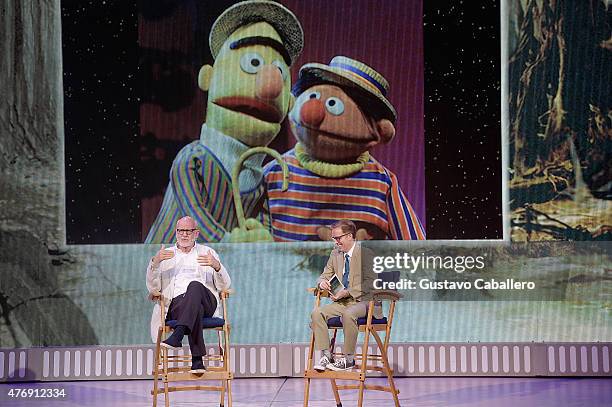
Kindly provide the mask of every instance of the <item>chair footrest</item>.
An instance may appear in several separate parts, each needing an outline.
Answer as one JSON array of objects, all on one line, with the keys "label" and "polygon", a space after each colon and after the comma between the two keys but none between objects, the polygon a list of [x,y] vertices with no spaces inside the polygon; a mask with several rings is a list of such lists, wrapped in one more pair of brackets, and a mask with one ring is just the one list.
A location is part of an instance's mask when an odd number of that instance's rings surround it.
[{"label": "chair footrest", "polygon": [[[365,384],[364,387],[367,390],[381,391],[393,393],[393,389],[389,386],[371,385]],[[352,390],[359,389],[361,385],[355,384],[357,385],[337,385],[337,389],[340,390]],[[399,394],[399,390],[396,389],[396,394]]]},{"label": "chair footrest", "polygon": [[[185,355],[167,355],[169,356],[160,355],[160,362],[166,359],[170,362],[191,362],[192,357],[189,353]],[[217,355],[208,355],[201,357],[205,361],[223,361],[224,355],[215,354]]]},{"label": "chair footrest", "polygon": [[[168,372],[168,381],[178,381],[201,380],[229,380],[233,379],[233,373],[228,371],[215,371],[207,370],[205,373],[199,374],[190,373],[189,371],[177,372]],[[160,371],[160,379],[163,379],[164,374]]]},{"label": "chair footrest", "polygon": [[[224,390],[222,386],[211,386],[193,385],[191,386],[170,386],[167,388],[168,392],[185,391],[197,390],[212,391],[220,391]],[[160,395],[164,394],[164,388],[160,387],[157,391],[153,390],[150,391],[151,395],[156,395],[156,394]]]},{"label": "chair footrest", "polygon": [[357,380],[362,381],[365,379],[365,375],[359,371],[327,371],[321,372],[314,370],[307,370],[304,377],[312,379],[329,379],[352,380]]},{"label": "chair footrest", "polygon": [[[387,369],[383,366],[377,366],[367,365],[366,368],[367,371],[376,371],[384,373],[388,372],[387,371]],[[359,364],[355,364],[355,369],[359,370],[361,369],[361,365]],[[393,371],[391,369],[390,371],[391,375],[393,375]]]},{"label": "chair footrest", "polygon": [[[190,366],[184,365],[186,366],[176,366],[168,367],[167,370],[168,373],[187,372],[191,370]],[[209,372],[214,372],[225,371],[223,366],[215,367],[217,366],[212,366],[208,365],[207,367],[206,365],[206,371]],[[163,366],[164,365],[159,365],[158,368],[159,375],[162,375],[164,371]]]}]

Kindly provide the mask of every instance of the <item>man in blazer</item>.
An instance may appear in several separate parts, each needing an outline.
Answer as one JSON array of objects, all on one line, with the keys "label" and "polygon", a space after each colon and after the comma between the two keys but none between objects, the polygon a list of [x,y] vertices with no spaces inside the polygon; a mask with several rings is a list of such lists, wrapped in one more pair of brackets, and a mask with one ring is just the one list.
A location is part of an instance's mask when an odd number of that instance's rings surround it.
[{"label": "man in blazer", "polygon": [[[340,220],[331,225],[331,236],[335,243],[335,247],[331,254],[322,274],[317,281],[317,285],[320,289],[327,290],[331,289],[329,280],[335,275],[343,284],[344,288],[330,297],[334,302],[317,308],[311,313],[311,326],[313,330],[315,339],[315,350],[320,350],[323,354],[318,364],[314,366],[314,370],[323,371],[327,369],[338,371],[351,369],[354,365],[354,356],[358,333],[357,319],[366,316],[368,303],[366,297],[372,286],[372,280],[366,270],[362,270],[362,247],[356,239],[356,225],[350,220]],[[341,316],[344,332],[344,350],[345,356],[334,360],[331,353],[327,322],[330,318]],[[379,314],[383,311],[377,306],[375,314]]]},{"label": "man in blazer", "polygon": [[[170,349],[181,347],[183,336],[188,335],[189,343],[192,356],[192,373],[201,373],[205,371],[202,358],[206,353],[203,335],[202,317],[222,316],[219,298],[219,291],[229,288],[231,281],[230,277],[215,251],[207,246],[195,243],[199,232],[194,218],[187,216],[178,220],[176,224],[176,243],[173,247],[165,249],[163,245],[156,255],[149,262],[146,278],[147,289],[151,295],[163,295],[165,308],[164,310],[165,320],[178,320],[177,325],[172,335],[160,344]],[[151,334],[155,342],[160,324],[160,306],[158,302],[154,308],[151,323]]]}]

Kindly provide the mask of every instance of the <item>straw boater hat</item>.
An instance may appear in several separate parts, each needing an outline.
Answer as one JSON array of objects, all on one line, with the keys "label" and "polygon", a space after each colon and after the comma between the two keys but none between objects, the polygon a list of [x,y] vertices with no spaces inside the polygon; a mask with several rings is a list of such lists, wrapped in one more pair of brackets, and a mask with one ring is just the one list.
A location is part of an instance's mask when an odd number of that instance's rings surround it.
[{"label": "straw boater hat", "polygon": [[396,119],[396,111],[392,105],[386,97],[389,89],[389,85],[387,81],[383,76],[367,65],[361,62],[342,56],[336,56],[331,61],[329,65],[314,63],[310,63],[302,66],[299,72],[299,80],[295,85],[293,91],[296,95],[303,92],[306,88],[311,86],[318,81],[326,82],[357,91],[360,95],[364,97],[378,109],[384,117],[394,122]]},{"label": "straw boater hat", "polygon": [[297,18],[292,12],[282,5],[273,1],[259,0],[249,0],[233,5],[222,13],[213,24],[209,38],[209,44],[213,58],[216,58],[221,48],[228,37],[240,27],[258,22],[266,22],[273,26],[282,39],[282,41],[288,52],[293,63],[303,49],[304,35],[301,25]]}]

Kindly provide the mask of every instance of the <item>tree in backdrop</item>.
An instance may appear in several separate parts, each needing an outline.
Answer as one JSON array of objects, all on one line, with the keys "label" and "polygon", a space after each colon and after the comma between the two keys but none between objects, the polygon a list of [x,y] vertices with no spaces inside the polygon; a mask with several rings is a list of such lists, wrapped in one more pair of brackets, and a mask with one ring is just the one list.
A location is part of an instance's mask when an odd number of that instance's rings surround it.
[{"label": "tree in backdrop", "polygon": [[566,0],[513,0],[510,4],[510,59],[509,63],[510,145],[510,197],[513,214],[513,240],[538,239],[594,240],[611,239],[612,193],[612,49],[610,2],[605,0],[576,1]]}]

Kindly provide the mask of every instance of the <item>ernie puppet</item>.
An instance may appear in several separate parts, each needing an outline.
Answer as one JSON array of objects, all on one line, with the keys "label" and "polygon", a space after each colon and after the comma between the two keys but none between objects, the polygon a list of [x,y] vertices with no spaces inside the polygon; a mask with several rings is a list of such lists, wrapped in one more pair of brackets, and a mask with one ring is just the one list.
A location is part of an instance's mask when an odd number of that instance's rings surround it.
[{"label": "ernie puppet", "polygon": [[358,240],[379,239],[409,240],[426,238],[420,221],[400,188],[396,176],[370,155],[369,150],[377,145],[390,142],[395,134],[396,111],[386,97],[390,86],[383,76],[364,63],[342,56],[332,58],[329,65],[310,63],[303,66],[293,90],[297,98],[289,117],[291,128],[298,142],[295,148],[282,155],[290,170],[289,191],[281,192],[282,171],[280,165],[274,161],[265,168],[265,176],[273,238],[279,241],[329,240],[330,232],[327,226],[339,219],[353,220],[358,228],[357,236]]}]

